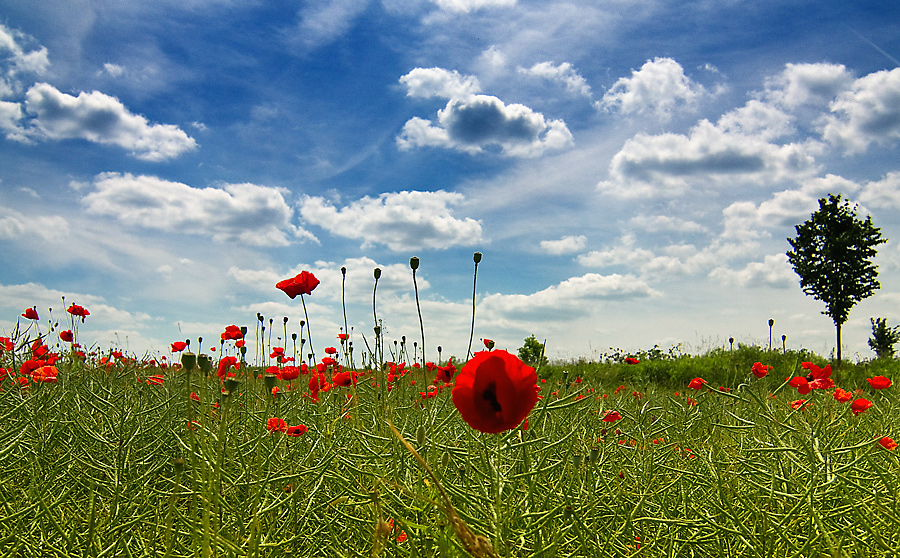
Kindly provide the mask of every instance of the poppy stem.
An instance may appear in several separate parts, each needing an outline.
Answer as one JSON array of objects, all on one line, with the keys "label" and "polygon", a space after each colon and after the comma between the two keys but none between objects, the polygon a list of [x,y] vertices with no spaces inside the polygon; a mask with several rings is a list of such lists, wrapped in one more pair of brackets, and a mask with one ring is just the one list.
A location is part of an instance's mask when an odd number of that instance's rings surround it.
[{"label": "poppy stem", "polygon": [[482,258],[482,254],[479,252],[475,252],[473,257],[474,263],[473,291],[472,302],[472,315],[470,335],[467,352],[467,360],[471,358],[472,354],[471,349],[474,333],[475,317],[476,299],[477,273],[478,265]]},{"label": "poppy stem", "polygon": [[315,361],[315,357],[311,339],[311,333],[306,305],[305,304],[305,300],[302,293],[300,294],[301,302],[303,307],[307,330],[307,338],[309,342],[309,349],[311,356],[310,366],[313,366]]},{"label": "poppy stem", "polygon": [[[418,294],[416,275],[416,268],[413,266],[412,273],[416,304],[420,326],[420,330],[422,342],[422,354],[423,376],[423,382],[425,379],[425,370],[424,366],[426,358],[424,327],[420,304]],[[418,266],[418,258],[414,258],[416,262],[416,266]]]}]

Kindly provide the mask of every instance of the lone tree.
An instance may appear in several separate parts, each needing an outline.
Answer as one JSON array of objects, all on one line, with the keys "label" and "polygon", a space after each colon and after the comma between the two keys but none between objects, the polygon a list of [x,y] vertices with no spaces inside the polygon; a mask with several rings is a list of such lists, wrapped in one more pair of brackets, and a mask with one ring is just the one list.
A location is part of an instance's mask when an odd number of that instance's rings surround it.
[{"label": "lone tree", "polygon": [[829,194],[828,198],[819,199],[819,208],[805,223],[796,226],[796,237],[787,239],[793,249],[786,253],[789,261],[800,278],[800,285],[804,293],[824,302],[827,309],[822,313],[831,317],[836,327],[837,349],[837,361],[841,362],[841,328],[848,318],[850,309],[859,301],[872,295],[881,286],[877,280],[877,267],[872,261],[876,253],[875,247],[885,242],[881,235],[880,229],[872,225],[870,215],[863,221],[856,217],[856,205],[851,208],[848,201],[841,202],[841,196]]},{"label": "lone tree", "polygon": [[891,359],[894,355],[894,347],[900,340],[900,326],[889,327],[885,318],[870,318],[872,329],[872,337],[868,340],[868,344],[875,353],[877,358]]}]

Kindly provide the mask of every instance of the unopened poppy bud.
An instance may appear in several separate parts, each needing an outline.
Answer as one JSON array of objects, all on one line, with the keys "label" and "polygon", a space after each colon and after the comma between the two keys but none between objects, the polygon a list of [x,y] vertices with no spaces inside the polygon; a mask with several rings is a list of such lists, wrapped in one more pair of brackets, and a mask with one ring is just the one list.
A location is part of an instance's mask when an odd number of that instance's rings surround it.
[{"label": "unopened poppy bud", "polygon": [[412,270],[417,270],[419,266],[419,258],[417,257],[411,257],[410,260],[410,266]]},{"label": "unopened poppy bud", "polygon": [[443,452],[441,458],[441,467],[442,469],[446,469],[449,465],[450,459],[450,454],[447,452]]},{"label": "unopened poppy bud", "polygon": [[475,263],[477,264],[481,262],[483,255],[481,252],[475,252],[473,258]]},{"label": "unopened poppy bud", "polygon": [[257,317],[258,321],[263,322],[264,320],[263,314],[262,316],[261,313],[257,313]]},{"label": "unopened poppy bud", "polygon": [[589,461],[593,463],[597,461],[599,456],[599,449],[597,448],[593,448],[590,450]]},{"label": "unopened poppy bud", "polygon": [[195,353],[189,352],[183,352],[181,355],[180,361],[183,369],[189,371],[195,367],[197,363],[197,357]]},{"label": "unopened poppy bud", "polygon": [[242,336],[246,336],[248,330],[247,326],[241,326],[240,329]]},{"label": "unopened poppy bud", "polygon": [[200,354],[197,359],[197,363],[202,372],[206,373],[210,373],[212,366],[210,358],[207,354]]},{"label": "unopened poppy bud", "polygon": [[173,463],[176,474],[180,473],[184,470],[185,462],[184,458],[180,457],[175,457]]},{"label": "unopened poppy bud", "polygon": [[374,271],[374,277],[376,280],[380,279],[381,275],[382,272],[380,268],[375,268]]},{"label": "unopened poppy bud", "polygon": [[347,268],[343,266],[341,268],[341,272],[343,276],[345,276],[347,272]]},{"label": "unopened poppy bud", "polygon": [[291,334],[292,341],[296,341],[297,339],[297,333],[295,332]]},{"label": "unopened poppy bud", "polygon": [[769,319],[768,322],[768,324],[770,328],[773,327],[774,323],[774,319]]},{"label": "unopened poppy bud", "polygon": [[289,318],[285,316],[284,318],[283,316],[283,320],[284,324],[288,324],[287,323],[289,319]]},{"label": "unopened poppy bud", "polygon": [[426,440],[426,433],[425,429],[423,425],[419,425],[416,430],[416,440],[419,447],[424,447]]},{"label": "unopened poppy bud", "polygon": [[268,392],[271,393],[272,389],[276,386],[277,382],[277,376],[274,374],[266,374],[264,377],[264,383]]},{"label": "unopened poppy bud", "polygon": [[240,352],[243,358],[245,356],[247,351],[247,347],[246,346],[242,346],[241,348],[240,346]]}]

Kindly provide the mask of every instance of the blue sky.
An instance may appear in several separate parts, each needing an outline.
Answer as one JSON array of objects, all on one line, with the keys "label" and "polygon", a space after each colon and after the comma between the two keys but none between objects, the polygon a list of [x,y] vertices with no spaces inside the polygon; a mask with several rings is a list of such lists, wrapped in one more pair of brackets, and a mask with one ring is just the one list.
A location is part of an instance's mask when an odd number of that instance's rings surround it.
[{"label": "blue sky", "polygon": [[419,256],[418,284],[429,357],[465,354],[470,325],[473,251],[485,253],[479,271],[475,334],[514,351],[533,332],[554,358],[596,357],[613,346],[630,351],[680,343],[697,352],[736,341],[766,343],[771,317],[776,338],[826,354],[834,348],[834,328],[821,303],[804,295],[784,255],[795,224],[804,221],[827,193],[841,193],[890,238],[877,255],[882,289],[853,309],[844,330],[844,355],[869,358],[870,316],[900,323],[900,158],[900,8],[891,1],[670,2],[666,1],[566,2],[552,0],[112,1],[0,1],[0,233],[5,263],[0,270],[0,329],[9,334],[24,308],[36,305],[43,320],[63,317],[61,296],[92,311],[80,332],[83,342],[160,354],[174,341],[199,336],[212,340],[230,323],[253,326],[258,312],[295,332],[303,310],[273,284],[308,269],[323,282],[307,300],[314,346],[331,344],[341,325],[341,266],[347,267],[347,312],[357,350],[372,338],[372,271],[381,267],[377,307],[389,340],[420,337],[408,260]]}]

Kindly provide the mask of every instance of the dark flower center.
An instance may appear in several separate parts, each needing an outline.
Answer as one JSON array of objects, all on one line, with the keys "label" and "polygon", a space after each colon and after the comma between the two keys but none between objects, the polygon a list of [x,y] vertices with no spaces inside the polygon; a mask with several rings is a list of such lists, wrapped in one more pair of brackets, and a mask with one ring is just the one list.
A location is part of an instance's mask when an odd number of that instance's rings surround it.
[{"label": "dark flower center", "polygon": [[496,382],[491,382],[483,391],[481,395],[484,400],[489,404],[495,413],[500,413],[502,409],[497,398],[496,389]]}]

